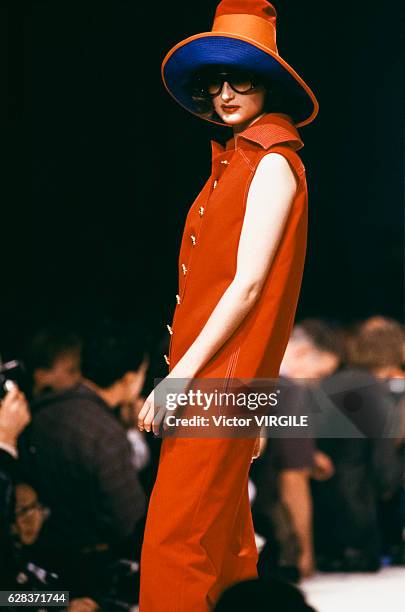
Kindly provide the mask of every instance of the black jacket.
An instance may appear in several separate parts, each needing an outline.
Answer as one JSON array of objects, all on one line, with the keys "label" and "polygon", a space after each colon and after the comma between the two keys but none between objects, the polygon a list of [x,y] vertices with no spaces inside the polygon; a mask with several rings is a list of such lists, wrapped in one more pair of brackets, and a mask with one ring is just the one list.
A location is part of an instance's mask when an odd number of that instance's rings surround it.
[{"label": "black jacket", "polygon": [[101,398],[84,384],[79,384],[71,390],[47,395],[32,405],[32,421],[19,439],[21,466],[29,481],[36,490],[42,502],[50,508],[51,513],[45,527],[47,540],[55,547],[80,549],[100,543],[114,543],[130,535],[138,522],[144,516],[146,509],[145,496],[132,461],[132,449],[124,429]]}]

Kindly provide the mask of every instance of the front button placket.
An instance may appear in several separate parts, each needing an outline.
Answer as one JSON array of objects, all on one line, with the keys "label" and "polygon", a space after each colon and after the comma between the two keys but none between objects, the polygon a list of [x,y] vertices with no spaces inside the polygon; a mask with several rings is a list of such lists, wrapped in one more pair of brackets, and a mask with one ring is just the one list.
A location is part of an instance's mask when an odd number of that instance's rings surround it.
[{"label": "front button placket", "polygon": [[223,174],[230,165],[230,161],[225,157],[229,157],[229,151],[225,151],[214,157],[212,164],[212,176],[214,177],[211,186],[211,192],[208,196],[204,206],[200,205],[198,208],[195,223],[189,235],[190,247],[189,254],[186,262],[181,263],[181,269],[183,273],[183,281],[180,293],[176,295],[176,305],[175,312],[173,317],[172,326],[167,325],[170,334],[169,357],[165,357],[166,363],[170,364],[173,337],[175,330],[175,315],[177,309],[184,299],[187,281],[192,265],[192,259],[194,248],[198,248],[198,238],[201,228],[204,214],[209,207],[209,200],[219,183],[219,181]]}]

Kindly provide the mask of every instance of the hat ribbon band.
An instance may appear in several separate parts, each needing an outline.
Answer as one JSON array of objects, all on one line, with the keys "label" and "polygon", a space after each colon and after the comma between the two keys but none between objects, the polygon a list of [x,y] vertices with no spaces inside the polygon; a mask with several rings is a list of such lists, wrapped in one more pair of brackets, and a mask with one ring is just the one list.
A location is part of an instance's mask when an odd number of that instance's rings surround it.
[{"label": "hat ribbon band", "polygon": [[276,31],[274,26],[268,21],[258,16],[247,14],[226,14],[216,17],[213,24],[212,31],[216,33],[230,34],[234,36],[240,36],[249,38],[258,43],[268,48],[278,54],[276,43]]}]

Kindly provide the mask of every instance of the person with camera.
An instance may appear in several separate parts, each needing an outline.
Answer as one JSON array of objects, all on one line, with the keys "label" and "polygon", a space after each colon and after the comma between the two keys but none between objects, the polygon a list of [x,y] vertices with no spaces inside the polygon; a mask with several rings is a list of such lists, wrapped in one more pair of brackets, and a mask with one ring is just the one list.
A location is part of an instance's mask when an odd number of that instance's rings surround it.
[{"label": "person with camera", "polygon": [[10,533],[10,527],[14,519],[15,498],[14,489],[14,484],[17,478],[17,439],[31,419],[26,398],[16,385],[10,381],[5,381],[5,395],[0,401],[0,586],[5,588],[11,569],[12,551]]},{"label": "person with camera", "polygon": [[95,589],[105,585],[99,577],[106,574],[105,568],[125,554],[130,539],[132,555],[140,554],[140,543],[146,506],[146,500],[133,459],[133,451],[125,429],[115,415],[115,409],[123,404],[135,401],[142,388],[144,376],[144,346],[140,332],[128,325],[107,321],[88,330],[84,341],[82,357],[83,380],[71,388],[43,394],[32,405],[32,422],[19,443],[22,468],[24,475],[38,493],[40,499],[51,512],[41,531],[41,545],[56,571],[69,585],[71,596],[91,596]]}]

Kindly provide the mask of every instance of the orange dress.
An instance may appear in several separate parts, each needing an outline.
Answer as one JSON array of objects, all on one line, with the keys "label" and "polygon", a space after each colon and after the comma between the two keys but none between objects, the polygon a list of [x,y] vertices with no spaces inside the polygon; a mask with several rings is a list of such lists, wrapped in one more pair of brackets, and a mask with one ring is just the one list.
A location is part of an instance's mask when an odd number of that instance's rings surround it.
[{"label": "orange dress", "polygon": [[[281,362],[293,325],[303,273],[307,238],[307,192],[305,169],[296,151],[304,145],[289,116],[270,112],[223,146],[212,140],[212,173],[187,215],[179,256],[179,287],[173,320],[169,354],[169,372],[173,368],[201,331],[219,300],[235,276],[238,244],[242,227],[249,186],[261,157],[275,151],[286,157],[298,180],[297,191],[277,249],[259,298],[240,325],[224,344],[199,371],[194,377],[222,379],[225,389],[232,378],[277,378]],[[219,439],[170,437],[163,439],[157,478],[150,500],[141,559],[140,612],[207,612],[212,609],[221,591],[235,581],[256,576],[257,553],[248,496],[248,476],[255,439],[251,438],[225,438]]]}]

